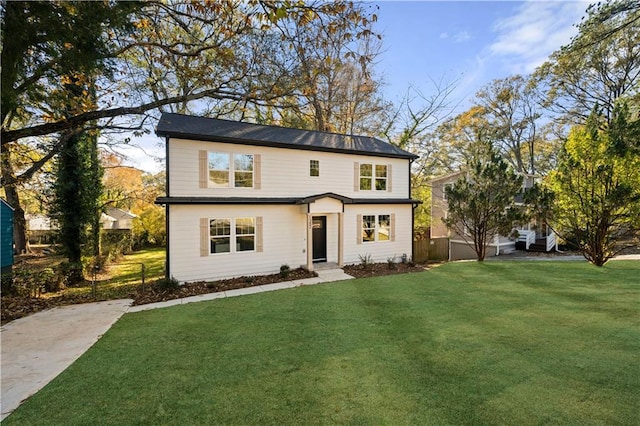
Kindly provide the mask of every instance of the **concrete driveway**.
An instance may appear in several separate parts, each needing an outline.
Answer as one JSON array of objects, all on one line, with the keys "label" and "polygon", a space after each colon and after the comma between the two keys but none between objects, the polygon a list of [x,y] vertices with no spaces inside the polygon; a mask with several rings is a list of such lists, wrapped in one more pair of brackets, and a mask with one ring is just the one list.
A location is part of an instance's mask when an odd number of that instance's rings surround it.
[{"label": "concrete driveway", "polygon": [[132,301],[127,299],[59,307],[10,322],[0,329],[1,353],[1,415],[0,420],[5,418],[27,398],[34,394],[69,366],[97,341],[128,309]]}]

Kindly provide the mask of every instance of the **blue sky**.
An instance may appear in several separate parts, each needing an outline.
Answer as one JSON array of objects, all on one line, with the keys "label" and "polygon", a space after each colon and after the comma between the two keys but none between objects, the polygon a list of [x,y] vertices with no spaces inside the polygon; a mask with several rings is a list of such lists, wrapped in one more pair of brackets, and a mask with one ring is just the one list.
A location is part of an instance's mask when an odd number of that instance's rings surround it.
[{"label": "blue sky", "polygon": [[395,100],[404,94],[410,84],[419,88],[426,94],[434,90],[430,80],[450,82],[457,81],[457,89],[454,94],[456,102],[469,98],[482,86],[497,78],[504,78],[514,74],[529,74],[552,53],[570,40],[578,32],[575,26],[583,15],[589,3],[581,1],[384,1],[378,3],[376,30],[383,34],[383,52],[379,59],[377,70],[388,84],[384,91],[386,99]]},{"label": "blue sky", "polygon": [[[482,86],[497,78],[506,78],[512,74],[529,74],[554,51],[568,43],[577,30],[576,26],[590,2],[578,1],[388,1],[368,3],[379,17],[374,29],[383,35],[383,48],[374,72],[387,83],[384,89],[385,100],[398,102],[411,84],[428,97],[435,92],[433,81],[456,82],[456,90],[452,93],[451,103],[459,105],[456,112],[461,112],[469,106],[468,102]],[[131,148],[126,151],[132,165],[154,173],[163,168],[152,156],[164,156],[163,142],[152,134],[136,140],[145,150]]]}]

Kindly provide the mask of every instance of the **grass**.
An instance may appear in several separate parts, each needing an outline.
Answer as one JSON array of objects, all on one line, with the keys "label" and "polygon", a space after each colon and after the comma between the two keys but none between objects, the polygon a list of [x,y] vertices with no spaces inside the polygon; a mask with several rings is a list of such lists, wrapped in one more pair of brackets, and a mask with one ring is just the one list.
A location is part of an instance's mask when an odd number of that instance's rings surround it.
[{"label": "grass", "polygon": [[[96,285],[97,299],[104,300],[122,298],[127,298],[131,292],[142,284],[142,264],[145,264],[145,284],[164,277],[165,248],[149,248],[134,252],[128,255],[123,256],[116,262],[108,266],[107,278],[100,276]],[[81,296],[91,294],[92,289],[90,280],[86,285],[75,287],[69,287],[63,291],[65,295]],[[87,276],[89,280],[92,276]]]},{"label": "grass", "polygon": [[371,278],[212,301],[126,315],[74,364],[6,419],[3,424],[391,424],[639,424],[640,364],[639,290],[640,262],[615,261],[600,269],[581,262],[500,262],[447,264],[424,273]]}]

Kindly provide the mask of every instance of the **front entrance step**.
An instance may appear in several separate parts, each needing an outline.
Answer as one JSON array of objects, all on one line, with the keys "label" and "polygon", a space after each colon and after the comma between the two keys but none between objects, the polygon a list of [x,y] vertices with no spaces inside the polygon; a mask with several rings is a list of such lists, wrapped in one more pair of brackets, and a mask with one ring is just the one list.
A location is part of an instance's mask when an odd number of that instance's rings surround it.
[{"label": "front entrance step", "polygon": [[338,266],[336,262],[319,262],[313,264],[314,271],[340,269]]}]

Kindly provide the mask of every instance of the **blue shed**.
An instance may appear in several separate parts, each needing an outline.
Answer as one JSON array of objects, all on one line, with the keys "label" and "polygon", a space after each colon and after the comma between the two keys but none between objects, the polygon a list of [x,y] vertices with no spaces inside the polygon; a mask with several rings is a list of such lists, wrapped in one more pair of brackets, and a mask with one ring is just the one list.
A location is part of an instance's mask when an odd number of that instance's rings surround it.
[{"label": "blue shed", "polygon": [[4,199],[0,198],[0,259],[2,274],[10,273],[13,263],[13,218],[14,210]]}]

